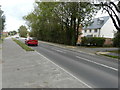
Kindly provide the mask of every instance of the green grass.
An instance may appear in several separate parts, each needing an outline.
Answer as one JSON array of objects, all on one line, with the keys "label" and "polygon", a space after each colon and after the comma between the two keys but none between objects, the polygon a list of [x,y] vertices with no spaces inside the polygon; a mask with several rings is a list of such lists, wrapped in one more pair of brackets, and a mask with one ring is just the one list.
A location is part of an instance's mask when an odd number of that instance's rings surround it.
[{"label": "green grass", "polygon": [[108,51],[110,52],[120,54],[120,50],[115,50],[113,51]]},{"label": "green grass", "polygon": [[4,38],[0,38],[0,44],[2,44],[4,40]]},{"label": "green grass", "polygon": [[0,45],[3,41],[2,38],[1,40],[0,38]]},{"label": "green grass", "polygon": [[20,41],[13,38],[12,37],[13,41],[14,41],[25,50],[28,51],[34,51],[34,50],[25,44]]},{"label": "green grass", "polygon": [[116,48],[112,46],[111,47],[103,46],[99,47],[101,46],[84,46],[82,47],[91,48]]},{"label": "green grass", "polygon": [[0,38],[0,44],[2,44],[4,40],[7,36],[3,36],[3,34]]},{"label": "green grass", "polygon": [[115,56],[104,54],[100,54],[106,56],[113,58],[120,59],[120,56]]}]

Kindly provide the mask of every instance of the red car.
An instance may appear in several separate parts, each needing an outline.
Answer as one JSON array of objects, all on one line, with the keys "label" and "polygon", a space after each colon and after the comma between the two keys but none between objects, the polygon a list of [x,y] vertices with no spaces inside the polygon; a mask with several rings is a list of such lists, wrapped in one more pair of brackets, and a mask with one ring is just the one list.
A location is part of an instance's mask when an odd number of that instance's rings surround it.
[{"label": "red car", "polygon": [[25,39],[25,44],[29,45],[33,45],[38,46],[38,41],[35,37],[32,37]]}]

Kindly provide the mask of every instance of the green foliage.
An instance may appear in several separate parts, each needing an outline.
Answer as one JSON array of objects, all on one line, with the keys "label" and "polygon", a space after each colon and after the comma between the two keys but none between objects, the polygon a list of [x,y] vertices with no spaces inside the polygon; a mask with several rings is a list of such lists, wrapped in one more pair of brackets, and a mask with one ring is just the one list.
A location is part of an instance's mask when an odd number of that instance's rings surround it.
[{"label": "green foliage", "polygon": [[27,37],[27,34],[28,32],[26,27],[22,25],[22,26],[19,27],[18,32],[19,30],[19,35],[22,37]]},{"label": "green foliage", "polygon": [[5,23],[5,18],[4,11],[1,10],[1,6],[0,8],[0,38],[1,40],[3,29],[4,31]]},{"label": "green foliage", "polygon": [[14,41],[25,50],[28,51],[34,51],[34,50],[25,44],[18,40],[12,38],[13,40]]},{"label": "green foliage", "polygon": [[4,11],[1,10],[1,6],[0,9],[0,30],[4,30],[5,24],[5,16],[3,15]]},{"label": "green foliage", "polygon": [[3,39],[0,39],[0,44],[3,43]]},{"label": "green foliage", "polygon": [[110,51],[109,52],[120,54],[120,49],[116,50]]},{"label": "green foliage", "polygon": [[86,46],[100,46],[98,47],[103,46],[104,42],[105,42],[105,38],[99,37],[82,37],[82,40],[81,45]]},{"label": "green foliage", "polygon": [[1,26],[2,24],[2,30],[4,30],[5,24],[5,16],[2,16],[2,21]]},{"label": "green foliage", "polygon": [[17,31],[13,30],[15,31],[11,31],[7,34],[10,35],[12,36],[17,34]]},{"label": "green foliage", "polygon": [[53,42],[58,43],[60,43],[72,45],[76,45],[76,40],[77,42],[79,31],[78,33],[79,26],[80,24],[84,26],[86,26],[91,22],[92,16],[96,13],[96,9],[93,5],[88,2],[40,2],[36,2],[35,8],[33,12],[32,12],[26,16],[23,17],[25,21],[26,20],[28,26],[31,28],[31,35],[33,35],[39,39],[41,40]]},{"label": "green foliage", "polygon": [[113,46],[118,47],[120,47],[120,32],[117,32],[115,35],[114,39],[113,40]]},{"label": "green foliage", "polygon": [[120,56],[116,56],[104,54],[100,54],[106,56],[113,58],[120,59]]}]

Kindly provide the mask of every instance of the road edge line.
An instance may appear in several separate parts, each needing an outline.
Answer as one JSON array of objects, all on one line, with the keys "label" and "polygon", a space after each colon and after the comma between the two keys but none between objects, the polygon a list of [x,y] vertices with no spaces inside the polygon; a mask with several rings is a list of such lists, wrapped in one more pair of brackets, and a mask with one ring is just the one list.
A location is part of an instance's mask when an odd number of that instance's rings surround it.
[{"label": "road edge line", "polygon": [[35,50],[35,52],[42,56],[49,61],[61,69],[67,73],[80,82],[89,88],[93,88],[92,87],[81,80],[79,79],[75,76],[63,68],[58,65],[52,61],[50,60],[46,57]]},{"label": "road edge line", "polygon": [[115,71],[117,71],[119,70],[115,68],[104,64],[93,61],[89,60],[90,59],[79,57],[81,56],[76,56],[77,58],[85,60],[85,61],[93,63],[101,66],[107,68],[111,69]]}]

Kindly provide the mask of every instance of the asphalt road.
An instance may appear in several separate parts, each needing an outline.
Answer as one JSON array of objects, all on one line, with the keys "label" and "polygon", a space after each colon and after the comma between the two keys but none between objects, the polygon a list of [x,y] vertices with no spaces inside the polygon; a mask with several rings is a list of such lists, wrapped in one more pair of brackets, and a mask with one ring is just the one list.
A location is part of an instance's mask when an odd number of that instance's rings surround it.
[{"label": "asphalt road", "polygon": [[[56,65],[52,62],[39,53],[35,51],[29,51],[31,52],[26,51],[23,49],[12,40],[9,37],[4,40],[3,45],[2,52],[0,49],[0,55],[2,55],[2,57],[0,57],[0,61],[2,58],[3,62],[0,63],[1,66],[2,64],[2,68],[0,65],[0,68],[2,72],[0,74],[2,77],[1,79],[0,77],[0,82],[2,79],[2,83],[0,83],[0,89],[1,87],[6,90],[6,88],[11,88],[11,90],[15,90],[13,88],[17,89],[16,88],[37,88],[31,90],[39,90],[39,88],[59,88],[57,90],[60,88],[88,88],[88,86],[87,86],[83,83],[77,79],[73,77],[71,77],[73,76],[62,69],[57,65]],[[25,89],[21,89],[23,90]],[[54,89],[50,89],[52,90]]]},{"label": "asphalt road", "polygon": [[100,56],[92,54],[72,51],[65,48],[62,48],[48,44],[43,42],[39,42],[39,46],[36,47],[32,46],[33,50],[34,49],[52,61],[70,73],[77,78],[85,83],[89,86],[93,88],[118,88],[118,61],[114,59]]}]

